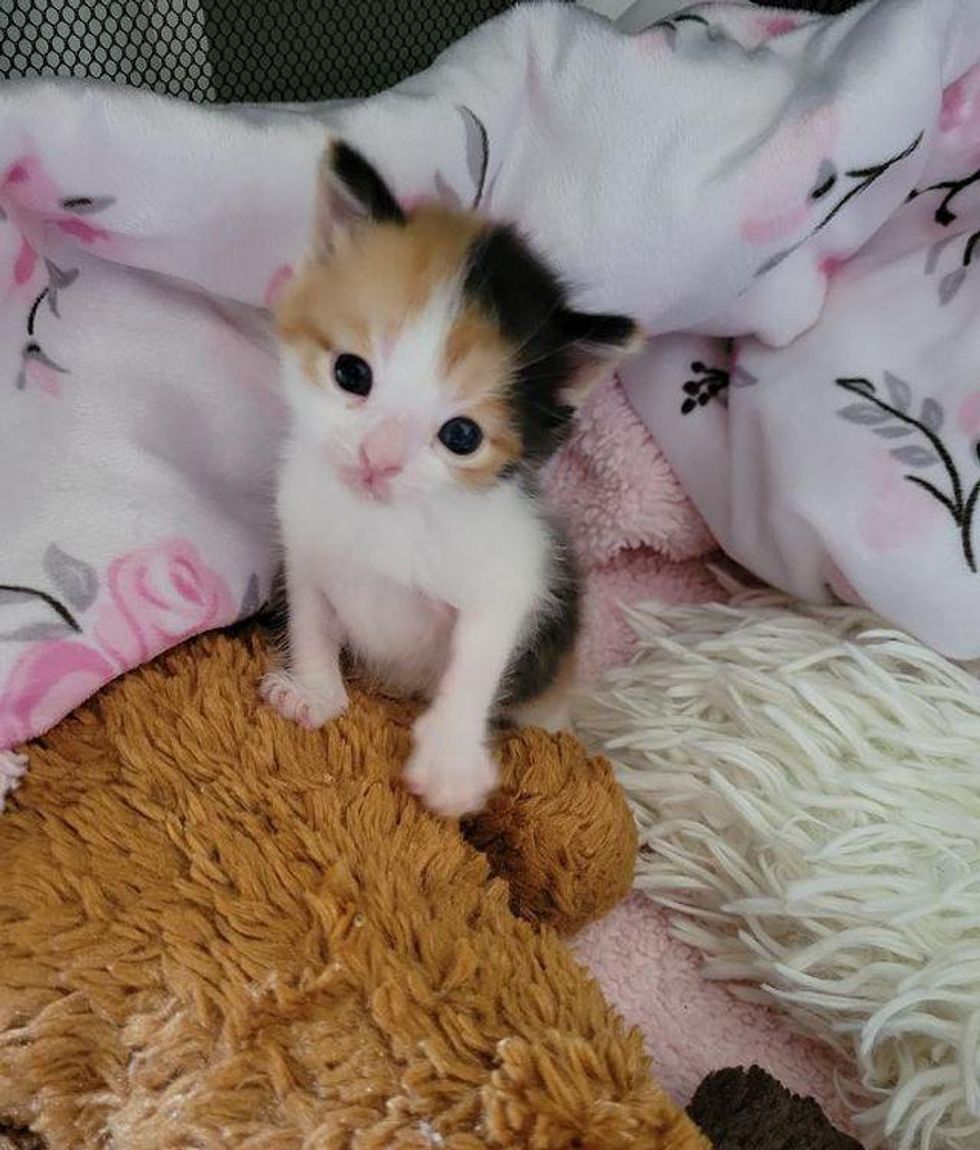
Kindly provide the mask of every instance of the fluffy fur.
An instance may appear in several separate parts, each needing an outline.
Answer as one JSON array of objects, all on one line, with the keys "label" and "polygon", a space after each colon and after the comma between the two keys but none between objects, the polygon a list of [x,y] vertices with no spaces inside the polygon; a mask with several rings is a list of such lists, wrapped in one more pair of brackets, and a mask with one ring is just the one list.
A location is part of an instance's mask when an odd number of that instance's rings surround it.
[{"label": "fluffy fur", "polygon": [[557,278],[514,231],[468,214],[428,206],[406,218],[377,171],[342,143],[331,148],[322,165],[312,257],[278,309],[283,382],[293,417],[279,488],[278,507],[285,550],[288,615],[288,665],[264,679],[263,694],[282,714],[315,727],[342,713],[348,700],[338,658],[345,647],[388,688],[434,699],[418,723],[406,780],[434,810],[452,816],[480,808],[495,784],[496,770],[486,739],[491,721],[503,716],[555,728],[563,725],[565,692],[573,677],[578,613],[577,583],[560,528],[543,513],[537,494],[537,472],[566,436],[576,405],[592,384],[636,344],[636,329],[628,318],[574,313]]},{"label": "fluffy fur", "polygon": [[200,638],[121,678],[31,747],[32,769],[0,821],[0,1148],[6,1123],[32,1128],[52,1150],[510,1150],[709,1150],[694,1127],[651,1079],[640,1034],[628,1031],[546,922],[570,931],[612,906],[629,886],[636,846],[635,828],[606,763],[586,757],[573,738],[528,731],[508,739],[501,752],[502,790],[471,831],[489,849],[490,862],[464,843],[457,828],[427,814],[395,781],[408,750],[410,707],[354,693],[349,713],[325,731],[311,732],[280,720],[249,691],[265,658],[253,636]]},{"label": "fluffy fur", "polygon": [[860,609],[803,607],[771,592],[738,594],[730,606],[656,607],[633,614],[640,649],[632,665],[614,673],[581,715],[583,732],[614,756],[645,840],[638,863],[638,884],[665,905],[686,912],[676,920],[678,935],[705,954],[708,975],[766,988],[755,995],[788,1011],[804,1030],[834,1044],[854,1070],[842,1075],[845,1099],[867,1146],[973,1150],[980,1144],[980,995],[980,693],[974,676]]}]

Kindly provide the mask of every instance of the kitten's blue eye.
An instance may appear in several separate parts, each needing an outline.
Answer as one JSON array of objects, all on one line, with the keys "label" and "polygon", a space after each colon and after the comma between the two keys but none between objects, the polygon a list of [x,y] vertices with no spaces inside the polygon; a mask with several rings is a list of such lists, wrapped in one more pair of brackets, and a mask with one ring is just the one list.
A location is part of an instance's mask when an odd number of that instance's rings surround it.
[{"label": "kitten's blue eye", "polygon": [[334,377],[338,385],[342,390],[361,397],[367,396],[371,389],[373,380],[371,368],[367,362],[358,356],[350,353],[341,353],[335,360],[333,371]]},{"label": "kitten's blue eye", "polygon": [[462,456],[473,454],[479,447],[483,440],[483,432],[477,423],[466,417],[454,417],[443,424],[438,433],[439,440],[448,450],[454,454]]}]

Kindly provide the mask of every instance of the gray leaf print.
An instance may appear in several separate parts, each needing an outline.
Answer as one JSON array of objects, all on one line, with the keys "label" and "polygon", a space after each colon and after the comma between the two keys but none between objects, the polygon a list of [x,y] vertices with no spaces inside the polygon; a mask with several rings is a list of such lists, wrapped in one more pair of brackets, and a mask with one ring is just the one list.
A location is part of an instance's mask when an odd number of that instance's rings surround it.
[{"label": "gray leaf print", "polygon": [[836,166],[830,158],[824,158],[820,163],[814,185],[810,193],[811,199],[820,199],[830,191],[837,182],[838,174]]},{"label": "gray leaf print", "polygon": [[26,345],[22,353],[22,364],[15,381],[16,390],[25,390],[27,382],[27,367],[30,362],[36,362],[41,364],[45,367],[61,374],[68,374],[68,369],[60,366],[48,357],[36,343],[32,342]]},{"label": "gray leaf print", "polygon": [[752,386],[758,383],[758,377],[754,376],[744,368],[737,365],[730,375],[730,386],[737,388]]},{"label": "gray leaf print", "polygon": [[939,260],[944,250],[959,237],[954,235],[952,236],[947,236],[936,242],[928,251],[925,267],[925,271],[927,275],[931,275],[935,270],[938,265]]},{"label": "gray leaf print", "polygon": [[10,632],[0,634],[0,639],[23,642],[45,640],[60,638],[74,634],[73,629],[67,624],[63,622],[38,622],[40,623],[29,624]]},{"label": "gray leaf print", "polygon": [[939,298],[941,306],[945,306],[955,297],[967,277],[967,268],[960,267],[944,276],[939,284]]},{"label": "gray leaf print", "polygon": [[848,406],[838,411],[839,415],[847,421],[857,424],[872,426],[884,423],[892,418],[890,413],[882,410],[873,404],[865,403],[856,403]]},{"label": "gray leaf print", "polygon": [[915,430],[912,426],[903,424],[893,424],[874,428],[874,433],[883,438],[894,439],[906,436],[910,434]]},{"label": "gray leaf print", "polygon": [[912,389],[908,384],[886,370],[883,377],[893,405],[903,413],[907,412],[911,404],[912,398]]},{"label": "gray leaf print", "polygon": [[766,260],[758,267],[754,273],[755,278],[763,276],[776,268],[798,249],[803,241],[781,250]]},{"label": "gray leaf print", "polygon": [[931,466],[939,461],[938,457],[934,451],[928,448],[916,445],[910,445],[892,450],[891,455],[897,460],[909,466],[917,468]]},{"label": "gray leaf print", "polygon": [[442,203],[457,209],[461,206],[459,198],[456,192],[445,180],[441,172],[437,172],[435,178],[435,190],[438,197]]},{"label": "gray leaf print", "polygon": [[931,397],[927,397],[922,404],[919,419],[920,423],[930,431],[937,434],[942,428],[944,420],[944,411],[940,403]]},{"label": "gray leaf print", "polygon": [[94,602],[98,589],[98,578],[94,569],[87,564],[69,555],[53,543],[47,550],[44,557],[44,568],[60,594],[70,605],[78,610],[85,610]]},{"label": "gray leaf print", "polygon": [[489,158],[489,138],[485,126],[472,110],[464,105],[458,105],[463,120],[466,137],[466,156],[468,169],[475,191],[471,207],[475,208],[479,206],[483,196]]},{"label": "gray leaf print", "polygon": [[80,271],[76,268],[65,271],[46,258],[45,263],[48,274],[48,284],[47,301],[49,309],[56,317],[60,318],[58,307],[58,292],[70,286],[77,278]]},{"label": "gray leaf print", "polygon": [[249,618],[257,612],[261,606],[259,578],[254,572],[249,578],[239,611],[238,619],[243,620]]},{"label": "gray leaf print", "polygon": [[874,386],[870,380],[861,378],[856,378],[849,381],[849,390],[861,391],[869,395],[873,395],[875,391]]},{"label": "gray leaf print", "polygon": [[84,196],[64,199],[61,203],[63,209],[77,215],[90,215],[100,212],[115,203],[115,196],[100,196],[92,197]]}]

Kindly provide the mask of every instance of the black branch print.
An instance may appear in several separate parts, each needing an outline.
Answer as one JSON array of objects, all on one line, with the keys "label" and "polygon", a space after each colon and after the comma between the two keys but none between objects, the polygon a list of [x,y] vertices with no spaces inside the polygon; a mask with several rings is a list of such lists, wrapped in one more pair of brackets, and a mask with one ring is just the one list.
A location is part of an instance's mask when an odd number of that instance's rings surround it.
[{"label": "black branch print", "polygon": [[972,173],[962,178],[943,181],[927,186],[921,189],[915,189],[908,195],[908,201],[936,191],[941,191],[945,193],[934,213],[935,222],[943,227],[947,227],[956,221],[958,217],[952,206],[957,197],[968,188],[980,182],[980,168]]},{"label": "black branch print", "polygon": [[832,222],[840,212],[856,198],[864,193],[896,166],[912,156],[919,147],[925,135],[921,131],[913,140],[899,152],[882,161],[862,167],[847,170],[840,174],[830,160],[824,160],[817,173],[814,185],[810,192],[810,199],[815,202],[825,200],[832,191],[840,193],[820,219],[801,239],[778,251],[763,262],[754,273],[755,278],[765,276]]},{"label": "black branch print", "polygon": [[[483,121],[466,105],[456,105],[464,128],[467,170],[474,188],[472,199],[469,206],[472,211],[478,209],[486,193],[490,154],[490,146],[489,135]],[[435,190],[441,202],[459,208],[463,206],[459,195],[444,177],[441,171],[437,171],[435,177]]]},{"label": "black branch print", "polygon": [[[980,477],[969,488],[941,435],[945,414],[942,405],[932,397],[923,399],[917,415],[912,414],[912,390],[907,383],[887,371],[883,377],[888,399],[884,398],[871,380],[863,377],[843,377],[836,380],[836,385],[856,397],[858,401],[838,410],[837,414],[849,422],[865,426],[885,440],[909,440],[890,449],[890,453],[896,460],[915,470],[941,466],[945,473],[946,489],[920,475],[908,473],[903,478],[926,492],[946,509],[957,529],[964,561],[972,574],[978,571],[973,539],[973,521],[980,490]],[[974,458],[980,463],[980,444],[974,444]]]},{"label": "black branch print", "polygon": [[85,612],[95,603],[99,587],[99,580],[95,569],[85,562],[67,553],[53,542],[43,555],[43,567],[54,593],[39,588],[18,583],[0,583],[0,607],[9,606],[18,608],[17,615],[21,615],[25,602],[41,605],[45,609],[39,617],[13,629],[0,629],[0,640],[23,642],[58,638],[83,631],[77,613]]},{"label": "black branch print", "polygon": [[[55,375],[69,375],[68,368],[56,362],[44,351],[37,330],[43,304],[54,318],[60,319],[59,304],[59,293],[74,285],[79,275],[77,267],[65,270],[57,266],[52,260],[45,258],[44,262],[47,273],[47,283],[34,299],[28,312],[26,324],[26,340],[22,347],[20,367],[15,382],[16,390],[26,390],[31,365],[36,365]],[[97,214],[112,206],[115,202],[115,197],[107,195],[91,196],[83,195],[63,198],[60,203],[61,209],[78,218]],[[6,213],[0,208],[0,220],[6,219]]]},{"label": "black branch print", "polygon": [[[697,359],[690,364],[691,377],[682,384],[681,414],[685,416],[705,407],[714,400],[726,407],[729,389],[750,386],[758,382],[757,378],[738,365],[732,369],[709,365]],[[728,341],[727,349],[730,354],[732,350],[732,342]]]},{"label": "black branch print", "polygon": [[[934,212],[934,221],[941,226],[948,229],[959,217],[952,206],[957,197],[966,189],[980,182],[980,168],[966,177],[944,181],[910,192],[908,202],[932,192],[941,191],[945,193]],[[980,238],[980,230],[976,230],[966,237],[959,264],[940,279],[938,289],[940,304],[944,306],[954,298],[965,281],[972,264]],[[934,270],[944,249],[949,245],[950,236],[932,246],[927,260],[926,273],[931,275]]]},{"label": "black branch print", "polygon": [[866,191],[894,167],[910,157],[919,148],[925,133],[919,132],[909,145],[898,153],[883,161],[862,168],[852,169],[845,172],[845,179],[857,181],[848,188],[844,194],[822,218],[813,230],[813,235],[826,227],[849,202]]},{"label": "black branch print", "polygon": [[78,277],[78,269],[63,270],[50,260],[44,259],[48,280],[45,286],[34,300],[28,312],[26,324],[27,340],[22,348],[20,369],[14,385],[19,390],[25,390],[27,383],[27,375],[30,363],[37,363],[58,374],[67,374],[68,369],[53,361],[43,350],[37,335],[39,313],[43,304],[55,318],[60,319],[59,304],[59,293],[72,285]]},{"label": "black branch print", "polygon": [[[0,604],[19,599],[32,598],[44,604],[59,617],[67,628],[74,632],[80,632],[81,628],[75,617],[65,605],[53,596],[39,589],[25,586],[6,584],[0,584]],[[20,634],[6,637],[21,638]]]},{"label": "black branch print", "polygon": [[657,21],[649,27],[648,31],[660,30],[664,32],[667,44],[671,51],[675,51],[678,31],[686,25],[691,26],[702,27],[710,36],[715,30],[708,20],[702,16],[692,13],[679,13],[670,17]]}]

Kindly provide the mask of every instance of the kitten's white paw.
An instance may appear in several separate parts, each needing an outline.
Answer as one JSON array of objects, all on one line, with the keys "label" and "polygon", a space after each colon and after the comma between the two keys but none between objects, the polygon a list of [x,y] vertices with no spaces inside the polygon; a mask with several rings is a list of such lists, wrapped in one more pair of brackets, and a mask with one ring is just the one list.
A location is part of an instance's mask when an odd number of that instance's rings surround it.
[{"label": "kitten's white paw", "polygon": [[489,750],[478,740],[464,737],[450,724],[433,720],[425,714],[415,725],[415,746],[405,771],[405,782],[430,810],[446,817],[456,817],[480,811],[498,783],[497,766]]},{"label": "kitten's white paw", "polygon": [[26,756],[12,751],[0,751],[0,813],[4,808],[5,796],[17,788],[28,766],[28,760]]},{"label": "kitten's white paw", "polygon": [[320,679],[298,680],[285,670],[276,670],[265,675],[260,684],[260,693],[263,699],[285,718],[309,729],[317,728],[342,714],[348,704],[348,694],[339,676],[331,676]]}]

